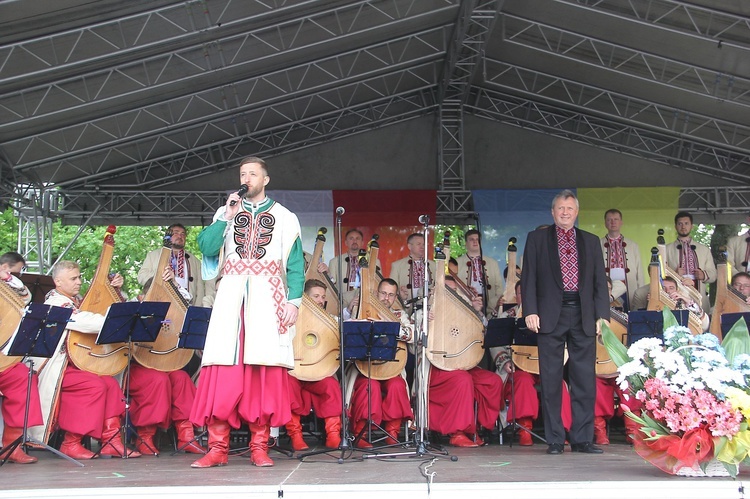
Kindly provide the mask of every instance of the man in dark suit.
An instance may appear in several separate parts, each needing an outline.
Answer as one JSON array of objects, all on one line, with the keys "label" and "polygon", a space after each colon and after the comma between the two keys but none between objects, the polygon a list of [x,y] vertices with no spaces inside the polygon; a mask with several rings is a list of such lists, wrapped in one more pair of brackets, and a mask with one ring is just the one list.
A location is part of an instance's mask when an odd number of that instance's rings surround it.
[{"label": "man in dark suit", "polygon": [[592,445],[595,393],[595,343],[599,328],[598,319],[609,320],[609,296],[600,243],[597,236],[574,227],[578,212],[578,200],[573,192],[565,190],[556,195],[552,204],[552,215],[555,225],[529,233],[524,252],[521,284],[525,321],[529,329],[538,333],[541,385],[545,432],[549,454],[563,454],[565,433],[561,419],[561,408],[564,349],[567,343],[569,357],[569,382],[573,422],[569,433],[572,452],[602,453],[601,449]]}]

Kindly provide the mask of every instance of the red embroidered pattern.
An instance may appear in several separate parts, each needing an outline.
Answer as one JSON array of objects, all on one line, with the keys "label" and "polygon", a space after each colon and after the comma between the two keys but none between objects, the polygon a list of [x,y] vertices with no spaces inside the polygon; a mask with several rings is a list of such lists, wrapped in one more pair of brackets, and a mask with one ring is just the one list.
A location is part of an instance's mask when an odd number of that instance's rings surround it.
[{"label": "red embroidered pattern", "polygon": [[244,275],[267,276],[281,276],[281,262],[276,260],[266,260],[264,261],[252,259],[245,259],[241,260],[227,260],[222,270],[222,275]]},{"label": "red embroidered pattern", "polygon": [[558,249],[562,274],[562,278],[565,291],[578,291],[578,256],[575,235],[575,228],[566,231],[557,226],[557,231]]}]

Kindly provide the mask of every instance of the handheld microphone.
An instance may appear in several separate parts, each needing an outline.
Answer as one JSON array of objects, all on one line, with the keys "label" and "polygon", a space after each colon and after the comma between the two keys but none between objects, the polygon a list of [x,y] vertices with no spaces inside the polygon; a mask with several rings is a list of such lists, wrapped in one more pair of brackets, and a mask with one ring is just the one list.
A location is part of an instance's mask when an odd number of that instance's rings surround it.
[{"label": "handheld microphone", "polygon": [[420,224],[427,225],[429,224],[429,215],[425,214],[424,215],[420,215],[418,220]]},{"label": "handheld microphone", "polygon": [[[248,191],[248,187],[246,184],[242,184],[240,188],[238,189],[237,194],[241,199]],[[230,202],[230,206],[235,206],[238,202],[234,200]]]},{"label": "handheld microphone", "polygon": [[337,207],[336,210],[336,215],[338,216],[342,216],[345,214],[345,210],[344,207]]}]

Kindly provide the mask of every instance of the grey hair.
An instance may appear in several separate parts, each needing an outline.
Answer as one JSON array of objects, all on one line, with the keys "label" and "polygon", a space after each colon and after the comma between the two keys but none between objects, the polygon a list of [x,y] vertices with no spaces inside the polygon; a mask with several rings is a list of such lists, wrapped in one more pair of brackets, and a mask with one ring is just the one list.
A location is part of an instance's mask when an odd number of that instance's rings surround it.
[{"label": "grey hair", "polygon": [[62,271],[66,270],[77,269],[81,269],[77,262],[62,260],[55,264],[52,270],[51,275],[53,279],[56,279]]},{"label": "grey hair", "polygon": [[573,198],[575,201],[576,209],[579,209],[579,202],[574,192],[568,189],[565,189],[560,192],[553,198],[551,208],[554,209],[556,202],[560,199],[567,200],[565,199]]}]

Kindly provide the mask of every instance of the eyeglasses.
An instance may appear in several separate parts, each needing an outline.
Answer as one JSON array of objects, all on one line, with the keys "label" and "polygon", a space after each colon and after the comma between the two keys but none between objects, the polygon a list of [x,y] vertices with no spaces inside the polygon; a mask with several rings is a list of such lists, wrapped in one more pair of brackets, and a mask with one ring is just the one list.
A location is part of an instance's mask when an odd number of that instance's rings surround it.
[{"label": "eyeglasses", "polygon": [[735,289],[750,289],[750,283],[738,283],[734,284],[734,286]]},{"label": "eyeglasses", "polygon": [[395,293],[387,293],[383,291],[380,291],[378,296],[390,298],[394,298],[398,295]]}]

